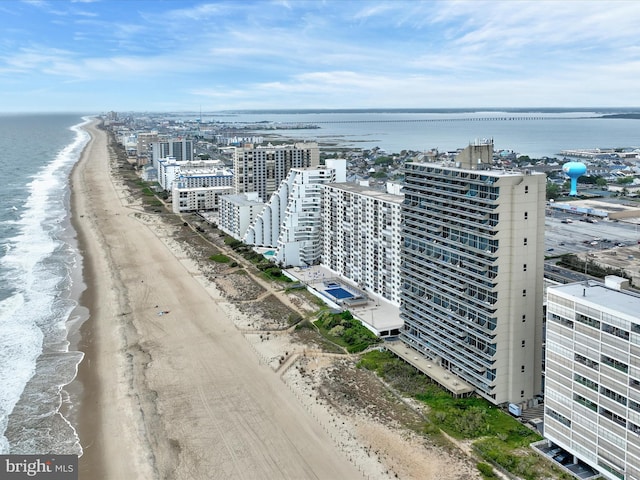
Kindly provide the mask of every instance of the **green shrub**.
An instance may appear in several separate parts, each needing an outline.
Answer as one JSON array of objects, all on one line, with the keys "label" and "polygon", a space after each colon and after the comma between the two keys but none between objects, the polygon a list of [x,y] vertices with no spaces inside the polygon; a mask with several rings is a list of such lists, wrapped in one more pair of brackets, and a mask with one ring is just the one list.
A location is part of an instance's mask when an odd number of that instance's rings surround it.
[{"label": "green shrub", "polygon": [[477,464],[477,467],[484,479],[491,479],[498,478],[498,477],[494,471],[492,466],[486,463],[481,462]]},{"label": "green shrub", "polygon": [[227,256],[223,254],[214,254],[209,257],[209,259],[215,262],[220,263],[229,263],[231,259]]}]

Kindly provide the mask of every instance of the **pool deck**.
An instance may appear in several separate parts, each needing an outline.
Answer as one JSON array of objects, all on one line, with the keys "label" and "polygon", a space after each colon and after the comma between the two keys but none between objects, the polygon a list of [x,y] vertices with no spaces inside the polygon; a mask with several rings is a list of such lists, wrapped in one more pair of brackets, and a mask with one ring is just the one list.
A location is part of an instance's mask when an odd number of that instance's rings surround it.
[{"label": "pool deck", "polygon": [[[399,307],[382,298],[368,292],[364,292],[369,299],[366,303],[349,307],[349,311],[357,318],[378,334],[396,329],[402,329],[403,323],[400,317]],[[362,289],[353,283],[341,278],[337,274],[322,266],[318,265],[309,267],[296,267],[286,270],[286,274],[304,284],[317,295],[332,302],[334,300],[325,294],[326,283],[334,282],[350,291],[362,292]]]}]

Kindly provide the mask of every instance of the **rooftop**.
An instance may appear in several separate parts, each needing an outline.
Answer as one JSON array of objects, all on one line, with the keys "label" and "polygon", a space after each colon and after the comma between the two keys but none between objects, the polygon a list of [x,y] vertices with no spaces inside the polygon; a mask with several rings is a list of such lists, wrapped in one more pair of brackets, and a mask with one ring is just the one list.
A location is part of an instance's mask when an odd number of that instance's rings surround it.
[{"label": "rooftop", "polygon": [[587,282],[580,282],[548,287],[548,293],[561,293],[567,296],[579,297],[582,303],[589,303],[601,309],[615,309],[616,311],[637,321],[637,316],[640,309],[640,295],[633,292],[606,287],[602,282],[589,281]]}]

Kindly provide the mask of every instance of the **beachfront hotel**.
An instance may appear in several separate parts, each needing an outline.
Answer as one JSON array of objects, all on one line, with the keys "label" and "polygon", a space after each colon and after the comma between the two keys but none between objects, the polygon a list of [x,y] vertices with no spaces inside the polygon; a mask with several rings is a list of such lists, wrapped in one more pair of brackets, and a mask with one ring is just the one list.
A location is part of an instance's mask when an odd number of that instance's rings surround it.
[{"label": "beachfront hotel", "polygon": [[629,282],[619,277],[605,277],[605,283],[593,281],[548,287],[547,294],[544,437],[598,471],[606,479],[640,480],[640,315],[640,296],[625,289]]},{"label": "beachfront hotel", "polygon": [[243,240],[246,244],[274,249],[273,260],[279,264],[287,267],[316,265],[320,262],[322,250],[322,186],[330,183],[346,180],[346,161],[342,159],[328,159],[325,166],[302,168],[292,168],[245,234]]},{"label": "beachfront hotel", "polygon": [[291,168],[298,168],[315,167],[319,165],[319,148],[317,143],[313,142],[297,143],[290,145],[281,145],[275,146],[271,144],[255,146],[251,144],[235,148],[233,161],[234,169],[234,194],[250,192],[257,192],[261,202],[267,202],[272,194],[277,190],[281,183],[286,177]]},{"label": "beachfront hotel", "polygon": [[526,408],[542,390],[541,379],[542,353],[545,174],[492,169],[493,141],[482,141],[468,146],[450,163],[406,163],[405,174],[400,272],[401,277],[400,314],[405,323],[400,339],[415,351],[475,388],[478,394],[495,404],[513,403]]},{"label": "beachfront hotel", "polygon": [[380,296],[396,306],[400,304],[399,290],[400,280],[401,206],[404,196],[389,193],[350,183],[336,183],[323,186],[322,195],[322,224],[322,264],[340,276],[353,282],[364,290]]},{"label": "beachfront hotel", "polygon": [[194,162],[188,161],[179,161],[172,157],[158,159],[157,166],[157,178],[158,182],[163,189],[170,192],[174,189],[174,185],[180,184],[180,188],[185,189],[215,187],[226,186],[233,187],[233,172],[225,168],[223,164],[216,160],[202,160]]}]

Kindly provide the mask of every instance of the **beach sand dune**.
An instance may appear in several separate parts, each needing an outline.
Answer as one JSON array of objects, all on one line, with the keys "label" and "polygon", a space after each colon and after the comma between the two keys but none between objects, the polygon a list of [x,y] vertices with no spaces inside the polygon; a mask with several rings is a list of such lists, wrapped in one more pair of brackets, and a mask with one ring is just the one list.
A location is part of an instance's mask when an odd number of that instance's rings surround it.
[{"label": "beach sand dune", "polygon": [[109,172],[117,167],[114,154],[108,148],[106,134],[94,124],[86,127],[93,137],[72,175],[73,216],[84,258],[86,289],[80,302],[89,309],[89,318],[81,329],[80,347],[86,354],[77,378],[83,392],[79,428],[84,453],[80,462],[80,478],[85,479],[271,479],[339,479],[364,478],[357,468],[345,457],[317,420],[310,416],[274,370],[264,364],[230,319],[230,306],[203,286],[188,262],[180,261],[181,253],[170,249],[141,218],[140,211]]}]

